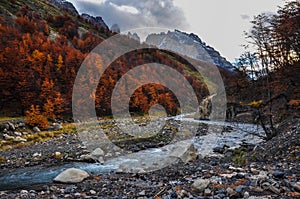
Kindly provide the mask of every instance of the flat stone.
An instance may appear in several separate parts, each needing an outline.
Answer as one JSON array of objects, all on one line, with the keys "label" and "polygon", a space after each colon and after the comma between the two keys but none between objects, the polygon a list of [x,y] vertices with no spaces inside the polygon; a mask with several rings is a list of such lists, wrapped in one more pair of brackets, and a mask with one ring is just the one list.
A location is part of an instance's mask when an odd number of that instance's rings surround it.
[{"label": "flat stone", "polygon": [[89,177],[89,174],[85,171],[79,169],[73,168],[71,168],[66,170],[61,173],[56,177],[54,179],[55,182],[68,183],[77,183],[81,182],[85,179]]}]

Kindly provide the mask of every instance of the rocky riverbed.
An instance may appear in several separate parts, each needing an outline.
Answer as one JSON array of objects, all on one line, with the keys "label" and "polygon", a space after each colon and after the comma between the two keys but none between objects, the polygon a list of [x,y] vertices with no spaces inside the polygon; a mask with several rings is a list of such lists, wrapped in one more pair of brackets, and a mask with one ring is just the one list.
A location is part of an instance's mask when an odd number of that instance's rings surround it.
[{"label": "rocky riverbed", "polygon": [[[282,125],[280,135],[267,142],[263,142],[257,145],[243,144],[238,148],[225,145],[213,148],[215,152],[207,156],[199,156],[197,160],[185,163],[181,161],[174,162],[166,167],[161,169],[145,173],[127,173],[117,170],[96,175],[91,175],[81,182],[77,183],[65,184],[53,182],[31,185],[0,191],[0,198],[167,198],[290,198],[300,198],[300,129],[299,120],[293,120]],[[82,155],[90,154],[88,150],[81,142],[77,133],[63,133],[58,136],[43,142],[37,142],[28,146],[1,151],[1,170],[0,176],[8,175],[16,170],[33,168],[40,169],[45,169],[76,162],[82,162]],[[156,147],[152,144],[145,142],[139,146],[146,146]]]}]

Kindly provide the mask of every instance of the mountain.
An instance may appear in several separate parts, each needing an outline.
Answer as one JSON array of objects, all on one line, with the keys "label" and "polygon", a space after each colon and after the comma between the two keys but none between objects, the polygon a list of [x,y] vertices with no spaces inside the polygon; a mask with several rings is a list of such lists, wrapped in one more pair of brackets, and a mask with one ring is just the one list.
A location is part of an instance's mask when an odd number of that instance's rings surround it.
[{"label": "mountain", "polygon": [[220,53],[213,48],[205,44],[197,35],[192,33],[190,34],[176,30],[174,31],[169,31],[166,33],[154,34],[150,34],[146,39],[147,44],[156,46],[163,49],[173,49],[173,51],[177,52],[195,59],[210,63],[228,70],[233,71],[234,69],[233,65],[220,55]]},{"label": "mountain", "polygon": [[[86,57],[97,45],[118,32],[118,26],[110,30],[101,17],[94,17],[87,14],[79,15],[72,4],[63,0],[0,0],[0,97],[0,115],[14,116],[25,115],[29,110],[36,114],[42,114],[49,118],[70,118],[72,114],[72,90],[79,68]],[[120,78],[134,67],[150,63],[158,63],[170,66],[182,74],[193,87],[199,101],[208,94],[207,85],[203,83],[203,79],[187,61],[175,53],[151,48],[143,42],[139,50],[128,53],[119,57],[106,69],[99,82],[93,80],[93,71],[88,71],[88,75],[80,80],[84,81],[78,91],[90,91],[89,86],[97,83],[96,97],[92,92],[76,104],[81,107],[88,103],[90,99],[95,100],[96,110],[99,115],[111,115],[111,94]],[[202,60],[207,60],[211,59],[210,63],[216,63],[224,68],[219,67],[224,82],[233,81],[232,73],[229,66],[219,54],[211,48],[202,43],[200,39],[194,35],[177,32],[158,35],[150,35],[146,41],[163,45],[162,40],[170,40],[169,45],[180,50],[180,43],[185,44],[195,51],[194,58],[199,58],[201,50],[205,56]],[[150,84],[141,87],[132,96],[130,108],[134,113],[146,113],[151,105],[159,102],[165,106],[169,113],[175,113],[179,110],[177,101],[171,91],[164,87],[154,84]],[[121,42],[117,45],[131,45],[135,46],[140,44],[138,34],[131,33],[127,35],[121,35]],[[107,58],[91,53],[95,59],[91,59],[89,63],[100,68]],[[178,78],[162,75],[163,79],[176,85],[181,85]],[[159,77],[162,73],[152,70],[148,72]],[[127,87],[123,87],[122,94],[126,94]],[[137,77],[131,75],[130,80],[134,81]],[[109,51],[109,56],[114,57],[114,52]],[[184,89],[177,91],[183,94]],[[209,64],[198,61],[202,64]]]},{"label": "mountain", "polygon": [[60,6],[63,8],[64,8],[74,14],[77,15],[79,14],[74,5],[71,3],[65,0],[49,0],[54,4]]}]

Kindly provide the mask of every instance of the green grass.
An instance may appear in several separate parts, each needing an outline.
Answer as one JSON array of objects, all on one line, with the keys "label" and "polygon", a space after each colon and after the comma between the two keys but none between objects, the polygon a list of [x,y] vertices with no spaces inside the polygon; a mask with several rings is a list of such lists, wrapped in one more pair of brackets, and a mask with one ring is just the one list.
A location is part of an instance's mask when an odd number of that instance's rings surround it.
[{"label": "green grass", "polygon": [[0,116],[0,122],[10,121],[19,120],[24,120],[24,117],[14,117],[4,116]]}]

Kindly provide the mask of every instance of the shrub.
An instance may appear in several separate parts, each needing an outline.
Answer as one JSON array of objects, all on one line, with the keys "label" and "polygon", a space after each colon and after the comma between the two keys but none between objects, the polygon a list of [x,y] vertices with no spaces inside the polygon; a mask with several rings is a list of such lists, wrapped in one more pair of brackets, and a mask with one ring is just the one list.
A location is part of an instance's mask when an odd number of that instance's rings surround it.
[{"label": "shrub", "polygon": [[39,106],[37,106],[31,105],[31,109],[26,111],[25,123],[30,126],[32,127],[37,126],[41,129],[43,130],[47,129],[49,125],[48,122],[47,118],[41,114]]}]

